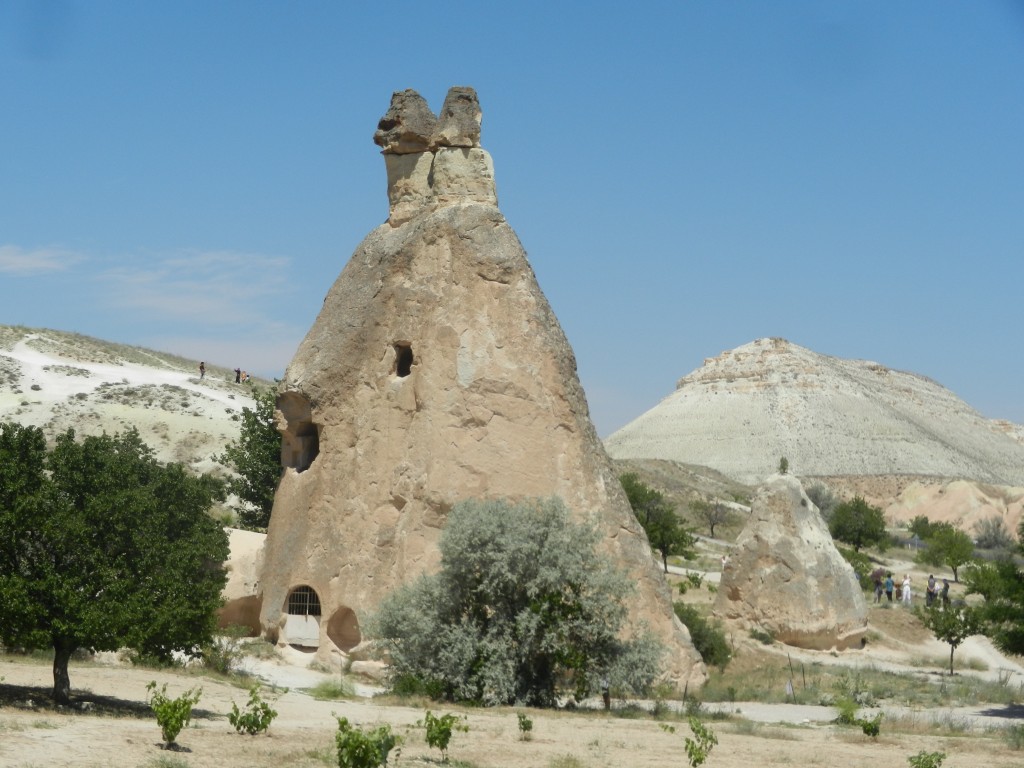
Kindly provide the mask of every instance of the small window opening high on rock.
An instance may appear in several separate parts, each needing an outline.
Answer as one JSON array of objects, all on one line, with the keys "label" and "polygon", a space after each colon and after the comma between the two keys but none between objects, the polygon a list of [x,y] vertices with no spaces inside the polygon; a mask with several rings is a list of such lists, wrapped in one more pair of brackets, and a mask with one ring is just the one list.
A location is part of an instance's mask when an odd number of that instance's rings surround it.
[{"label": "small window opening high on rock", "polygon": [[406,377],[410,375],[412,366],[414,359],[411,344],[407,343],[396,343],[394,346],[396,354],[396,375],[399,377]]},{"label": "small window opening high on rock", "polygon": [[295,588],[290,594],[288,598],[288,614],[302,616],[321,616],[321,606],[319,598],[315,591],[311,587],[303,585]]},{"label": "small window opening high on rock", "polygon": [[296,392],[286,392],[279,397],[277,405],[284,418],[284,428],[282,432],[282,447],[281,458],[282,466],[302,472],[309,468],[319,454],[319,428],[312,420],[310,403],[307,398]]}]

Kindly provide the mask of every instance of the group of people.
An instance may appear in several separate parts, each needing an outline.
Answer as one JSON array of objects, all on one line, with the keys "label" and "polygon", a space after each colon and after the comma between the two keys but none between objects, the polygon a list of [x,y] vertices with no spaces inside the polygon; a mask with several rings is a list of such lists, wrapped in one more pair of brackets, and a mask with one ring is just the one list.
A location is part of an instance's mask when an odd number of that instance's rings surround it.
[{"label": "group of people", "polygon": [[[244,371],[239,368],[234,368],[235,379],[235,383],[248,383],[250,379],[250,375],[245,371]],[[204,380],[206,371],[205,361],[201,361],[198,367],[200,380]]]},{"label": "group of people", "polygon": [[[894,591],[897,601],[910,608],[912,596],[911,579],[909,573],[905,575],[901,584],[897,586],[891,572],[886,572],[883,580],[881,572],[874,574],[875,596],[875,603],[880,603],[883,591],[889,603],[893,602]],[[944,608],[950,604],[949,592],[950,586],[947,578],[942,579],[942,586],[940,590],[934,575],[929,575],[926,591],[926,606],[931,607],[937,599],[941,599]]]}]

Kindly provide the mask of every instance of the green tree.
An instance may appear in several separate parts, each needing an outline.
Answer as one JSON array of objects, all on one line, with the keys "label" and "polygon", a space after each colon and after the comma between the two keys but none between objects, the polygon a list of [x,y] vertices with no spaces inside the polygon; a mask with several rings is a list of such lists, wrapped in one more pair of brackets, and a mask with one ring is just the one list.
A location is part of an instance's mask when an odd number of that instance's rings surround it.
[{"label": "green tree", "polygon": [[731,509],[720,501],[709,501],[702,499],[697,499],[690,502],[689,507],[692,513],[708,527],[710,537],[714,539],[715,533],[715,529],[718,525],[723,524],[729,520]]},{"label": "green tree", "polygon": [[269,524],[276,488],[281,476],[281,435],[275,424],[276,395],[274,390],[254,391],[255,409],[243,408],[239,439],[229,444],[217,460],[234,470],[238,475],[229,481],[228,490],[242,501],[236,508],[240,527],[256,530],[266,529]]},{"label": "green tree", "polygon": [[660,553],[663,561],[663,568],[667,573],[667,557],[673,555],[679,555],[688,559],[694,556],[695,537],[682,523],[671,505],[661,492],[651,488],[641,481],[635,473],[626,473],[619,478],[635,516],[643,528],[652,547]]},{"label": "green tree", "polygon": [[938,567],[945,566],[952,568],[954,581],[958,582],[958,568],[972,561],[974,556],[974,545],[971,539],[966,533],[951,526],[942,526],[935,529],[928,539],[926,548],[919,553],[918,559],[921,563]]},{"label": "green tree", "polygon": [[964,572],[968,594],[980,594],[984,599],[983,603],[975,608],[983,634],[991,638],[996,646],[1006,653],[1024,654],[1024,573],[1010,558],[993,562],[974,564]]},{"label": "green tree", "polygon": [[383,601],[367,632],[380,639],[390,655],[393,685],[415,679],[436,698],[489,704],[554,706],[558,685],[567,684],[579,695],[587,694],[602,676],[620,689],[643,690],[657,674],[662,649],[648,632],[625,636],[623,628],[630,585],[625,576],[604,562],[597,551],[598,535],[592,528],[573,523],[559,498],[512,503],[506,500],[464,501],[453,508],[440,540],[440,570],[398,590]]},{"label": "green tree", "polygon": [[0,643],[29,649],[53,647],[54,700],[68,704],[70,697],[69,660],[75,649],[110,650],[126,647],[166,660],[174,650],[190,654],[211,641],[226,576],[223,566],[228,554],[227,534],[206,512],[222,487],[216,481],[188,476],[180,465],[161,466],[134,430],[115,436],[88,437],[78,443],[72,430],[58,437],[54,448],[48,453],[40,429],[4,423],[0,428]]},{"label": "green tree", "polygon": [[973,608],[965,606],[957,608],[947,607],[942,611],[935,605],[924,610],[919,609],[917,613],[926,627],[931,630],[937,639],[945,642],[950,645],[950,675],[954,674],[953,662],[955,649],[965,640],[969,637],[981,633],[981,623]]},{"label": "green tree", "polygon": [[787,474],[789,470],[789,463],[788,459],[784,455],[780,459],[778,466],[778,474]]},{"label": "green tree", "polygon": [[853,499],[839,504],[834,508],[829,525],[830,532],[834,539],[845,542],[859,552],[862,547],[869,546],[884,547],[888,539],[882,510],[869,504],[859,495]]}]

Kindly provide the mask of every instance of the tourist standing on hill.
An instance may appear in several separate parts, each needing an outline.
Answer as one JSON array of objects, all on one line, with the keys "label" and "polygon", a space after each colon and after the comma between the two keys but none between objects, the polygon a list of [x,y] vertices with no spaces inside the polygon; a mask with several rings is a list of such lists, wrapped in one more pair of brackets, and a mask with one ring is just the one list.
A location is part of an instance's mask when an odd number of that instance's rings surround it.
[{"label": "tourist standing on hill", "polygon": [[200,379],[202,380],[205,376],[206,369],[205,366],[205,362],[201,361],[199,365]]},{"label": "tourist standing on hill", "polygon": [[892,573],[888,572],[885,581],[885,590],[888,602],[892,604],[893,600],[894,582]]},{"label": "tourist standing on hill", "polygon": [[911,580],[909,574],[906,574],[902,583],[902,601],[905,606],[909,608],[911,604]]}]

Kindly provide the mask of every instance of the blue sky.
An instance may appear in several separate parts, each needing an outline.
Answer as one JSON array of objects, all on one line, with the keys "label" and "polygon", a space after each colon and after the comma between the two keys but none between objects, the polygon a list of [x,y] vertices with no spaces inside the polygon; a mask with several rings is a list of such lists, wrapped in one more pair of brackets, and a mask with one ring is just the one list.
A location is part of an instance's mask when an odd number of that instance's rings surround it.
[{"label": "blue sky", "polygon": [[676,381],[710,357],[763,336],[781,336],[821,353],[870,360],[933,377],[987,416],[1024,423],[1024,5],[1021,0],[871,2],[490,2],[414,3],[0,0],[0,322],[69,330],[279,376],[319,310],[323,297],[361,239],[388,216],[384,167],[371,136],[395,89],[415,88],[438,110],[449,85],[475,86],[484,112],[482,144],[494,157],[499,200],[574,348],[596,427],[604,437],[671,393]]}]

